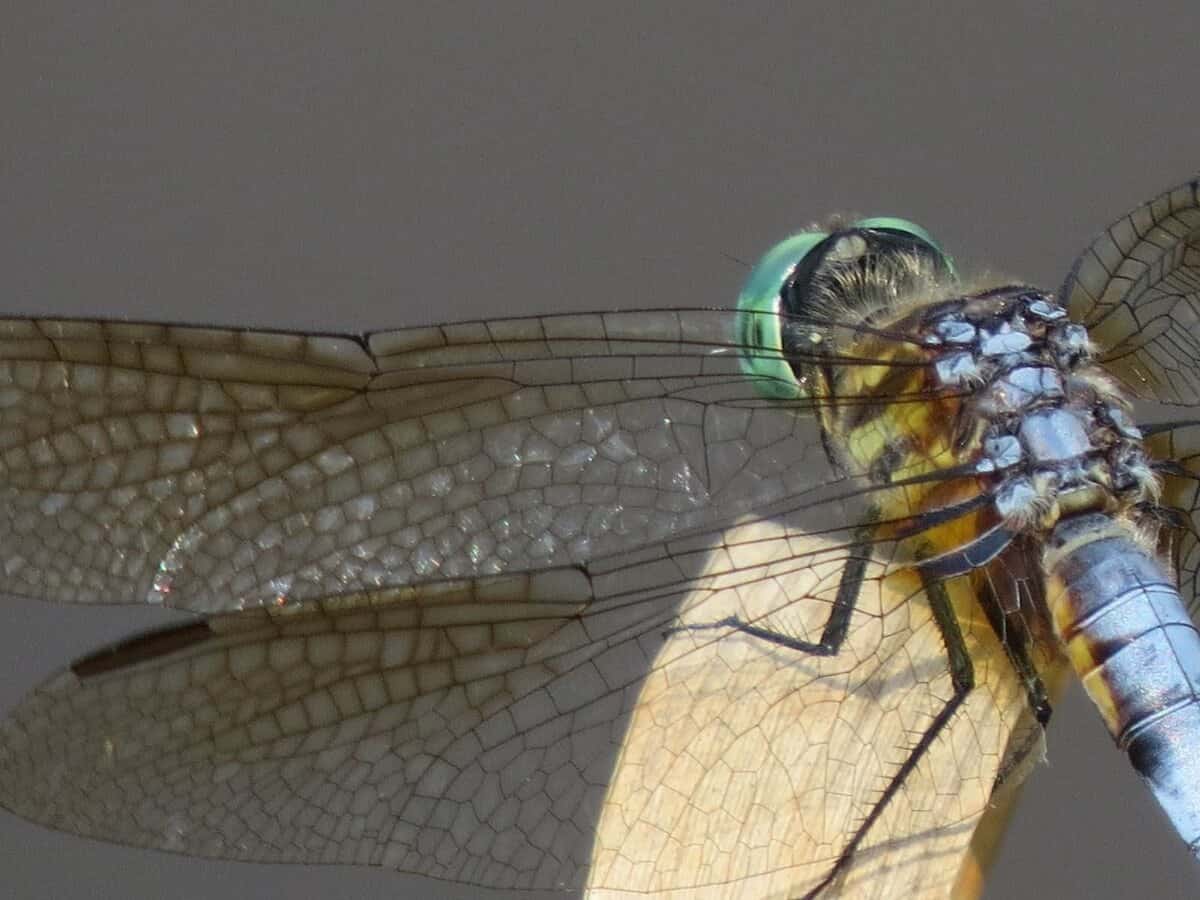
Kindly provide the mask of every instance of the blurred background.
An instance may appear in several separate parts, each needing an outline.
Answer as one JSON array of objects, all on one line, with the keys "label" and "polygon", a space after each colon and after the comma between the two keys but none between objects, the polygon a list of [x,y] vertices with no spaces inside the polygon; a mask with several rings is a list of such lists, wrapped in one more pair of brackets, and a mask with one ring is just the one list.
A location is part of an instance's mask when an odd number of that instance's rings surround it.
[{"label": "blurred background", "polygon": [[[965,15],[927,4],[307,3],[20,4],[8,8],[0,44],[0,313],[116,317],[328,331],[358,331],[484,316],[622,307],[729,304],[752,261],[778,237],[834,211],[903,215],[927,226],[967,270],[986,269],[1056,288],[1076,255],[1104,225],[1131,207],[1200,170],[1200,56],[1195,45],[1200,9],[1193,1],[1168,4],[1008,2]],[[1049,764],[1036,770],[992,878],[988,898],[1194,897],[1200,874],[1077,690],[1050,725]],[[371,870],[220,863],[131,850],[55,834],[0,814],[3,891],[12,897],[115,898],[480,896],[478,892]],[[169,617],[151,610],[58,608],[11,602],[0,605],[0,707],[7,709],[38,682],[79,655]]]}]

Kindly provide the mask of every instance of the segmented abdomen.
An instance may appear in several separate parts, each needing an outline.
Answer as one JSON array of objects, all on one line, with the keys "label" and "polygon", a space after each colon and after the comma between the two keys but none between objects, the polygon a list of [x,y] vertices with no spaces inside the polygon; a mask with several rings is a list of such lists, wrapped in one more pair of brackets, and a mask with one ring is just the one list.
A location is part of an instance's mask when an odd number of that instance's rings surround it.
[{"label": "segmented abdomen", "polygon": [[1124,523],[1096,513],[1064,520],[1054,530],[1047,549],[1046,566],[1051,578],[1048,600],[1054,623],[1075,669],[1117,743],[1125,751],[1195,855],[1200,855],[1200,692],[1200,637],[1170,579],[1159,563],[1137,544]]}]

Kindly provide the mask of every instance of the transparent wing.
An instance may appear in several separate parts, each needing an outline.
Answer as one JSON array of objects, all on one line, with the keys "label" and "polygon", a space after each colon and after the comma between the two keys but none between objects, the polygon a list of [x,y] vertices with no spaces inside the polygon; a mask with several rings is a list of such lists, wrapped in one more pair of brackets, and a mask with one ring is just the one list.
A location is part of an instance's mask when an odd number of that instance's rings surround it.
[{"label": "transparent wing", "polygon": [[1157,458],[1165,463],[1163,501],[1172,513],[1163,541],[1174,563],[1182,595],[1189,600],[1194,619],[1200,615],[1200,502],[1196,481],[1200,474],[1200,430],[1187,420],[1194,419],[1200,406],[1200,184],[1194,179],[1157,196],[1111,224],[1077,260],[1061,291],[1063,300],[1076,320],[1088,325],[1092,338],[1100,345],[1107,366],[1143,399],[1191,408],[1175,428],[1159,426],[1149,442]]},{"label": "transparent wing", "polygon": [[[490,887],[559,889],[601,897],[798,897],[821,883],[952,692],[942,639],[915,576],[870,561],[842,651],[822,658],[764,641],[726,624],[734,617],[794,638],[816,640],[825,626],[851,552],[837,533],[806,538],[785,519],[730,528],[710,547],[696,541],[660,544],[588,566],[387,590],[297,606],[222,615],[143,639],[83,661],[30,696],[0,729],[0,798],[9,809],[52,827],[141,846],[246,860],[373,864]],[[976,821],[985,809],[1027,703],[989,626],[974,609],[971,583],[957,580],[960,622],[978,674],[978,688],[903,784],[831,891],[838,897],[945,897],[955,881]]]},{"label": "transparent wing", "polygon": [[1163,474],[1163,500],[1170,517],[1164,521],[1162,544],[1173,564],[1181,595],[1186,601],[1193,620],[1200,621],[1200,422],[1161,426],[1150,438],[1150,444],[1158,458],[1167,462]]},{"label": "transparent wing", "polygon": [[737,515],[759,504],[795,497],[831,478],[812,424],[784,404],[764,405],[731,351],[732,311],[546,317],[379,333],[364,339],[98,322],[8,320],[0,326],[0,589],[11,594],[74,602],[151,602],[207,613],[419,582],[577,563]]},{"label": "transparent wing", "polygon": [[1142,398],[1187,406],[1200,406],[1200,188],[1194,179],[1156,197],[1111,224],[1076,261],[1059,294],[1074,320],[1086,325],[1094,340],[1100,345],[1106,365]]},{"label": "transparent wing", "polygon": [[[345,338],[107,323],[7,321],[0,346],[0,589],[62,601],[165,603],[212,617],[84,660],[29,697],[0,729],[0,798],[10,810],[61,829],[142,845],[238,859],[367,862],[479,885],[588,890],[592,895],[795,896],[820,885],[856,839],[862,841],[834,887],[846,896],[944,896],[995,784],[1029,734],[1025,695],[976,603],[976,575],[947,584],[976,672],[976,688],[912,771],[898,778],[918,738],[952,699],[951,672],[925,589],[891,542],[863,539],[874,492],[906,490],[830,464],[814,417],[824,399],[768,400],[739,364],[732,310],[688,310],[516,319]],[[844,637],[831,652],[813,652],[842,609]],[[889,784],[899,788],[864,834],[860,831]]]}]

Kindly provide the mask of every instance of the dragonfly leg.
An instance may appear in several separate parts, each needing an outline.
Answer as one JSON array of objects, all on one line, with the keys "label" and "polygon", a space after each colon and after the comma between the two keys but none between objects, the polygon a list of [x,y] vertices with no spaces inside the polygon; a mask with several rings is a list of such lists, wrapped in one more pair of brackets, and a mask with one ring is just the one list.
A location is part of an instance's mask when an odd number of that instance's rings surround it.
[{"label": "dragonfly leg", "polygon": [[[957,618],[942,579],[921,571],[924,591],[946,651],[953,694],[929,724],[860,824],[827,875],[805,896],[805,900],[813,899],[847,869],[865,837],[927,751],[950,721],[975,685],[974,667]],[[676,630],[704,630],[728,628],[777,645],[809,654],[828,656],[836,655],[844,642],[863,582],[870,553],[870,532],[864,532],[852,547],[849,560],[844,568],[830,615],[823,628],[820,640],[812,642],[745,622],[734,615],[712,623],[688,625]],[[1015,639],[1009,652],[1015,668],[1029,686],[1030,700],[1037,712],[1043,704],[1049,710],[1044,687],[1029,656],[1027,642]],[[1000,619],[991,622],[993,628],[1006,629],[999,603],[994,608]],[[987,604],[990,618],[993,604]]]},{"label": "dragonfly leg", "polygon": [[746,622],[734,615],[711,623],[693,624],[670,630],[708,630],[730,628],[744,634],[790,649],[816,656],[835,656],[840,650],[846,636],[862,585],[870,552],[870,545],[866,537],[862,537],[851,547],[849,560],[843,569],[835,599],[819,640],[812,642]]},{"label": "dragonfly leg", "polygon": [[1032,656],[1033,644],[1029,627],[1021,616],[1007,613],[995,590],[993,582],[988,578],[981,593],[981,604],[992,630],[1003,647],[1011,665],[1025,687],[1028,705],[1039,723],[1043,727],[1048,724],[1053,711],[1048,692],[1039,674]]},{"label": "dragonfly leg", "polygon": [[947,655],[953,694],[929,724],[880,795],[878,799],[859,825],[825,878],[804,896],[804,900],[815,898],[848,867],[859,847],[879,817],[944,729],[950,722],[975,685],[974,667],[952,604],[943,584],[939,580],[925,579],[924,589],[935,622],[941,634]]}]

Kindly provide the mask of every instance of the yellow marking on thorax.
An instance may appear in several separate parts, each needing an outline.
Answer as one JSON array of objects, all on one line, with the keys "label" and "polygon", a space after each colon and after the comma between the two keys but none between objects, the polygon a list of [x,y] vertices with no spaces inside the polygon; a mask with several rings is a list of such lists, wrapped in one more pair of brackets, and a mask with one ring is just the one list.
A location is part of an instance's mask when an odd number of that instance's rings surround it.
[{"label": "yellow marking on thorax", "polygon": [[[878,471],[880,463],[892,455],[891,481],[900,481],[936,473],[962,463],[975,447],[971,443],[956,454],[954,447],[954,431],[959,420],[962,398],[951,393],[937,394],[928,383],[927,353],[920,348],[901,342],[871,339],[855,346],[850,354],[857,358],[878,359],[881,364],[847,367],[837,385],[836,395],[851,399],[823,411],[824,426],[856,472]],[[977,496],[983,488],[977,477],[936,480],[876,491],[874,498],[879,522],[898,522],[927,511],[956,504]],[[925,555],[940,553],[968,543],[994,522],[994,514],[987,512],[967,514],[921,533],[919,550]]]}]

